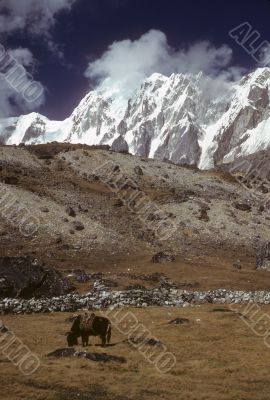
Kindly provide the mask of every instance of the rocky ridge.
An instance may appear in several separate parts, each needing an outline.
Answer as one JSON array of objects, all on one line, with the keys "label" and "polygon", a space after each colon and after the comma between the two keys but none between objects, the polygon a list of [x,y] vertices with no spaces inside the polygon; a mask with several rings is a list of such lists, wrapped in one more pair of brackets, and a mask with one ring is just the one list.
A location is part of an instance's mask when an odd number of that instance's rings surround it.
[{"label": "rocky ridge", "polygon": [[270,76],[270,68],[260,68],[245,76],[238,82],[220,82],[204,75],[174,74],[169,77],[156,73],[145,80],[129,99],[123,98],[123,93],[115,93],[102,86],[88,93],[69,118],[64,121],[52,121],[37,113],[8,119],[0,120],[0,136],[2,144],[30,144],[47,143],[52,141],[77,143],[112,145],[114,149],[160,160],[169,160],[178,164],[196,165],[203,170],[225,163],[232,162],[244,156],[268,149],[270,145],[270,103],[269,98]]}]

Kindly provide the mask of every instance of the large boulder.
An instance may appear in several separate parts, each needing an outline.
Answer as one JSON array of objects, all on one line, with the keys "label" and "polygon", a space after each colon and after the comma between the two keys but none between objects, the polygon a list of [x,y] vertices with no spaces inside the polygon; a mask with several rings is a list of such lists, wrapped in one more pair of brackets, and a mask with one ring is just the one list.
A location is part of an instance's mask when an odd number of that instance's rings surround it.
[{"label": "large boulder", "polygon": [[129,152],[129,148],[128,144],[124,138],[124,137],[120,135],[119,137],[114,140],[111,147],[113,151],[121,153],[127,153]]},{"label": "large boulder", "polygon": [[4,183],[10,185],[17,185],[18,183],[18,178],[14,176],[8,176],[4,178]]},{"label": "large boulder", "polygon": [[68,216],[75,218],[76,217],[76,213],[74,209],[72,207],[68,206],[66,209],[66,214],[67,212]]},{"label": "large boulder", "polygon": [[250,204],[242,203],[234,203],[234,207],[239,210],[247,212],[251,212],[252,210],[252,206]]},{"label": "large boulder", "polygon": [[9,297],[29,298],[36,297],[48,297],[64,295],[70,292],[74,289],[68,279],[64,278],[59,272],[52,268],[46,266],[37,260],[29,257],[2,257],[0,260],[0,298]]},{"label": "large boulder", "polygon": [[191,322],[189,320],[189,319],[181,317],[179,317],[175,318],[176,319],[170,321],[169,324],[178,325],[184,324],[187,323]]},{"label": "large boulder", "polygon": [[78,221],[74,221],[72,224],[73,229],[76,231],[81,231],[85,229],[84,224],[82,222]]},{"label": "large boulder", "polygon": [[154,263],[159,263],[174,262],[175,260],[175,256],[169,253],[162,251],[153,256],[151,260],[153,264]]}]

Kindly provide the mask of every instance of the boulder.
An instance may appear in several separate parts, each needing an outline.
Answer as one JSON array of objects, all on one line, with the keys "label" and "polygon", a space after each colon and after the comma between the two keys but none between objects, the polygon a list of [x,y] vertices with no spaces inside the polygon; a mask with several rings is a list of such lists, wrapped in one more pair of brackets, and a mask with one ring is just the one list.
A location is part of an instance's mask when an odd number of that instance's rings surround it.
[{"label": "boulder", "polygon": [[125,358],[120,356],[108,355],[110,354],[104,353],[92,353],[84,351],[77,351],[73,348],[62,348],[54,351],[48,354],[48,357],[54,357],[61,358],[65,357],[74,358],[81,358],[97,362],[112,362],[120,364],[126,363],[127,362]]},{"label": "boulder", "polygon": [[190,322],[189,319],[180,317],[177,318],[169,322],[169,324],[173,324],[175,325],[188,323]]},{"label": "boulder", "polygon": [[48,207],[40,207],[41,212],[46,213],[50,212],[49,211]]},{"label": "boulder", "polygon": [[0,298],[11,297],[17,297],[27,299],[34,297],[40,297],[44,296],[49,297],[63,295],[73,291],[74,289],[68,280],[62,277],[61,273],[54,269],[46,266],[37,260],[29,257],[2,257],[0,260]]},{"label": "boulder", "polygon": [[160,347],[163,345],[161,341],[154,338],[135,337],[134,337],[132,335],[130,338],[125,341],[128,343],[134,345],[140,345],[138,344],[144,345]]},{"label": "boulder", "polygon": [[18,178],[14,176],[7,176],[9,177],[5,177],[4,182],[6,184],[13,185],[17,185],[18,183]]},{"label": "boulder", "polygon": [[159,263],[174,262],[175,260],[175,256],[171,254],[161,251],[153,256],[151,260],[154,263]]},{"label": "boulder", "polygon": [[85,229],[84,224],[82,222],[78,221],[74,221],[72,224],[73,229],[76,231],[81,231]]},{"label": "boulder", "polygon": [[128,153],[129,151],[129,147],[125,139],[120,135],[119,137],[114,140],[111,147],[113,151],[121,153]]},{"label": "boulder", "polygon": [[206,222],[209,222],[210,220],[210,219],[208,215],[207,210],[204,208],[202,208],[200,213],[199,220]]},{"label": "boulder", "polygon": [[66,210],[66,214],[67,212],[68,216],[72,217],[76,217],[76,213],[72,207],[67,207]]},{"label": "boulder", "polygon": [[252,209],[251,205],[244,203],[235,203],[234,206],[236,209],[247,212],[250,212]]},{"label": "boulder", "polygon": [[135,166],[134,170],[135,174],[139,175],[137,176],[142,176],[143,175],[143,171],[141,167],[139,166]]},{"label": "boulder", "polygon": [[144,342],[144,344],[151,346],[155,346],[160,347],[162,346],[162,342],[161,341],[154,338],[148,338],[150,339],[146,339]]},{"label": "boulder", "polygon": [[117,199],[114,204],[114,207],[123,207],[124,205],[124,203],[122,199]]}]

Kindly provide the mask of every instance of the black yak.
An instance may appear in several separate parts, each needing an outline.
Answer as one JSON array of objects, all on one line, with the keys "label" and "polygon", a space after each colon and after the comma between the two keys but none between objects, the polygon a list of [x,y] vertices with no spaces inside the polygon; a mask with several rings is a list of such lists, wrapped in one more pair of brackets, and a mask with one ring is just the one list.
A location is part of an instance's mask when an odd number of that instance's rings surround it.
[{"label": "black yak", "polygon": [[67,334],[67,338],[68,346],[70,347],[78,344],[78,338],[81,337],[82,339],[82,343],[83,347],[88,346],[89,336],[99,336],[102,342],[102,346],[106,346],[106,343],[110,344],[111,334],[111,324],[108,318],[96,316],[93,312],[91,315],[87,314],[83,316],[79,315],[76,317],[71,328],[71,331]]}]

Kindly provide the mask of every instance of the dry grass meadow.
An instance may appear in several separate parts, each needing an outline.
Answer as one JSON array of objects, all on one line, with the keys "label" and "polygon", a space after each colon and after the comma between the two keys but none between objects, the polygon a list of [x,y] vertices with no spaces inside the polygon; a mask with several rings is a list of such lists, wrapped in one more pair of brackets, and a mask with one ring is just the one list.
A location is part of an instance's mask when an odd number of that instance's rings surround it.
[{"label": "dry grass meadow", "polygon": [[[97,400],[101,399],[120,400],[136,399],[141,400],[158,400],[162,399],[175,400],[270,400],[270,350],[265,345],[262,338],[255,335],[236,312],[214,312],[213,309],[225,307],[210,305],[203,305],[185,309],[165,308],[131,309],[137,318],[176,356],[177,362],[174,368],[166,374],[160,374],[138,351],[125,341],[126,338],[113,327],[112,346],[104,349],[100,347],[98,338],[91,338],[91,344],[86,351],[93,352],[105,352],[112,355],[123,356],[128,360],[126,364],[103,363],[73,358],[48,358],[47,354],[66,345],[64,333],[69,329],[70,323],[65,321],[70,315],[65,313],[13,316],[2,316],[3,322],[34,352],[40,357],[41,367],[32,375],[27,377],[22,375],[18,369],[1,354],[0,361],[1,399],[12,400],[76,400]],[[169,325],[168,322],[177,317],[189,318],[190,322],[182,325]],[[270,307],[262,307],[261,312],[270,314]],[[239,312],[243,311],[243,306],[239,306]],[[123,315],[127,310],[122,310]],[[78,345],[78,350],[83,349]]]}]

